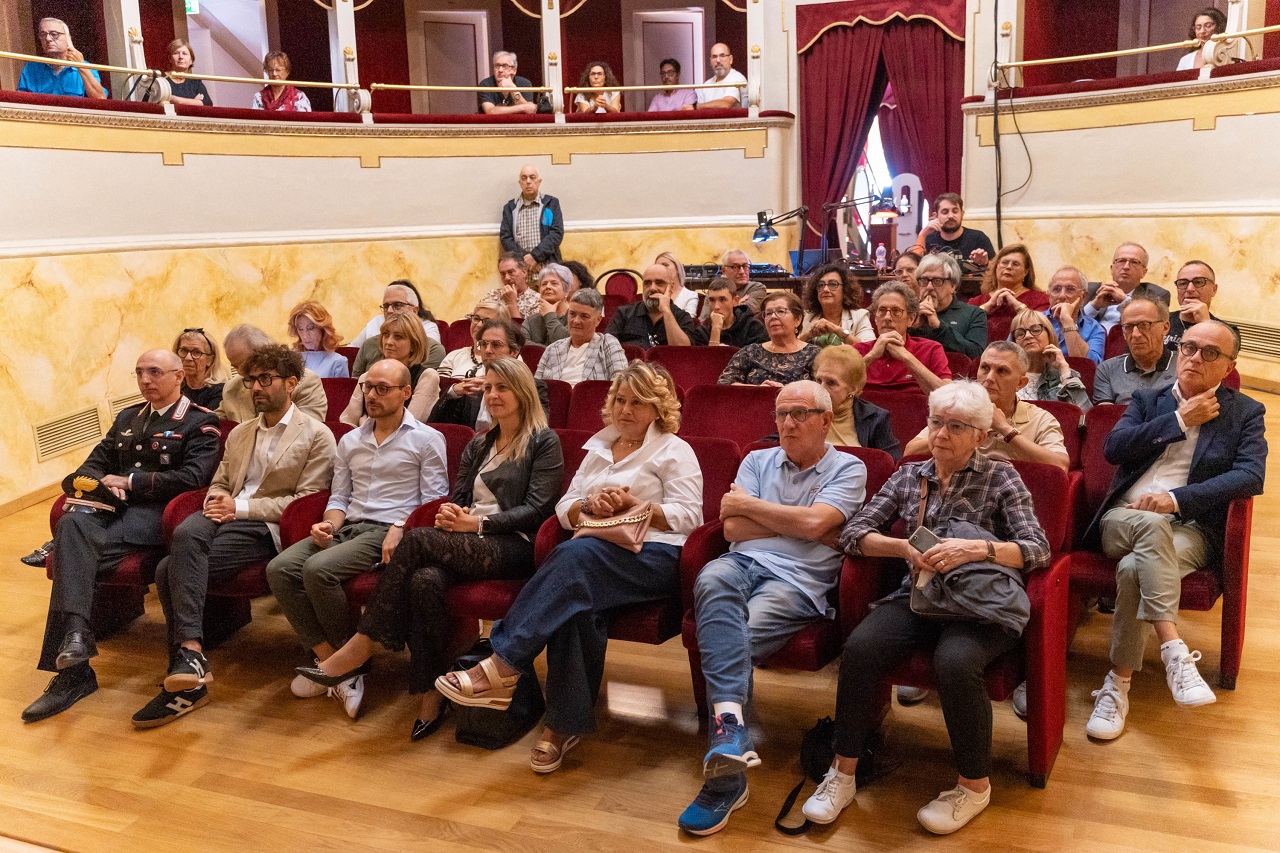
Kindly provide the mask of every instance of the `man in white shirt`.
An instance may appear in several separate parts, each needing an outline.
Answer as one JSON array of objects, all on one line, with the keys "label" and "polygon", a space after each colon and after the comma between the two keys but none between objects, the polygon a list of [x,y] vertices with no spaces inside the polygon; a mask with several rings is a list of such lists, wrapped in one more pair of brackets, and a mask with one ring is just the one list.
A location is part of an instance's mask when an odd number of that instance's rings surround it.
[{"label": "man in white shirt", "polygon": [[[386,319],[395,314],[408,314],[415,315],[419,313],[420,301],[418,295],[406,280],[395,280],[385,288],[380,309],[381,313],[372,318],[357,336],[351,341],[350,346],[361,347],[371,338],[376,339],[383,323]],[[433,320],[423,320],[424,331],[429,339],[441,343],[439,327]]]},{"label": "man in white shirt", "polygon": [[[412,393],[408,369],[398,361],[385,360],[375,363],[366,374],[362,389],[367,420],[338,444],[331,494],[322,520],[312,526],[310,535],[276,556],[267,566],[267,579],[285,615],[303,643],[322,662],[355,633],[342,583],[379,563],[389,562],[403,535],[406,518],[417,508],[450,492],[445,440],[438,431],[416,420],[404,406]],[[363,694],[363,674],[358,674],[332,690],[354,718]],[[297,675],[290,688],[301,699],[323,695],[329,690]]]},{"label": "man in white shirt", "polygon": [[733,56],[728,46],[722,43],[716,43],[711,49],[710,60],[713,76],[705,81],[706,84],[721,84],[719,88],[696,89],[697,100],[696,109],[727,108],[738,108],[747,106],[747,95],[745,86],[738,87],[731,84],[746,83],[746,77],[740,72],[733,69]]},{"label": "man in white shirt", "polygon": [[279,521],[287,505],[295,499],[330,487],[336,446],[331,432],[319,421],[298,409],[290,399],[304,371],[300,355],[284,346],[273,344],[255,349],[247,361],[241,382],[250,390],[258,418],[238,425],[228,437],[224,454],[205,499],[202,512],[191,515],[177,526],[169,554],[157,567],[155,582],[168,627],[170,663],[161,693],[132,717],[135,727],[150,728],[164,725],[208,703],[207,685],[213,679],[203,649],[203,616],[209,582],[233,577],[244,568],[275,555],[279,548]]}]

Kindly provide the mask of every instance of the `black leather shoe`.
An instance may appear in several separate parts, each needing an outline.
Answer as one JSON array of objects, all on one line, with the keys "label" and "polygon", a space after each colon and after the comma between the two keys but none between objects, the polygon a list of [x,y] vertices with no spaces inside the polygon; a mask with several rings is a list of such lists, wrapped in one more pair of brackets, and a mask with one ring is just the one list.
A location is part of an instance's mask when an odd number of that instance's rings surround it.
[{"label": "black leather shoe", "polygon": [[36,549],[30,554],[19,559],[22,563],[29,566],[41,568],[45,567],[48,554],[54,542],[50,541]]},{"label": "black leather shoe", "polygon": [[411,732],[411,742],[417,742],[436,732],[441,726],[444,720],[449,713],[452,705],[449,701],[444,700],[438,713],[434,719],[430,720],[415,719]]},{"label": "black leather shoe", "polygon": [[95,671],[86,665],[82,670],[60,672],[52,678],[43,695],[25,709],[21,715],[23,722],[30,723],[45,719],[68,709],[78,701],[96,691],[98,687]]},{"label": "black leather shoe", "polygon": [[367,660],[358,667],[344,674],[336,676],[330,676],[318,667],[297,667],[295,671],[308,680],[326,687],[334,687],[359,675],[369,674],[372,662]]},{"label": "black leather shoe", "polygon": [[87,661],[98,654],[95,641],[92,632],[73,631],[65,637],[55,661],[56,668],[60,671],[65,670]]}]

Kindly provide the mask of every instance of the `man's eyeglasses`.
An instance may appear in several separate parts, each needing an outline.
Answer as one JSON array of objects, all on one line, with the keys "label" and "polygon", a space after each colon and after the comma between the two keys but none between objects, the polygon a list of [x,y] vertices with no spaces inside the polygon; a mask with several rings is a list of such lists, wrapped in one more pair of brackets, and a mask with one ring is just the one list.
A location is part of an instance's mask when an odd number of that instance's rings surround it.
[{"label": "man's eyeglasses", "polygon": [[723,264],[721,269],[728,271],[741,271],[749,269],[750,265],[749,263],[738,263],[734,264]]},{"label": "man's eyeglasses", "polygon": [[[935,288],[939,288],[951,282],[950,279],[945,277],[918,277],[917,282],[923,287],[927,287],[931,286]],[[899,277],[902,277],[900,270]]]},{"label": "man's eyeglasses", "polygon": [[976,426],[956,420],[950,420],[937,416],[930,416],[927,420],[927,426],[929,430],[935,432],[945,427],[950,435],[958,437],[964,434],[965,430],[970,429],[978,430]]},{"label": "man's eyeglasses", "polygon": [[897,307],[881,307],[876,309],[875,314],[878,317],[891,317],[898,318],[908,315],[905,309]]},{"label": "man's eyeglasses", "polygon": [[483,352],[502,350],[509,350],[509,344],[505,341],[479,340],[475,345],[476,349]]},{"label": "man's eyeglasses", "polygon": [[507,63],[494,63],[494,69],[513,69],[517,67],[513,64]]},{"label": "man's eyeglasses", "polygon": [[1127,335],[1137,332],[1144,334],[1150,329],[1158,324],[1158,321],[1139,321],[1128,323],[1122,323],[1121,327],[1124,334]]},{"label": "man's eyeglasses", "polygon": [[256,375],[247,375],[241,378],[241,382],[246,389],[252,389],[256,385],[260,385],[264,388],[270,388],[276,380],[284,378],[274,374],[264,373]]},{"label": "man's eyeglasses", "polygon": [[1201,276],[1188,279],[1183,278],[1175,280],[1175,287],[1179,290],[1184,290],[1189,286],[1194,286],[1195,289],[1199,290],[1210,284],[1216,283],[1212,279]]},{"label": "man's eyeglasses", "polygon": [[378,397],[384,397],[393,389],[409,387],[405,385],[400,385],[376,384],[368,382],[364,382],[359,384],[362,393],[369,394],[371,393]]},{"label": "man's eyeglasses", "polygon": [[401,301],[395,301],[391,302],[387,302],[380,305],[380,309],[385,312],[389,311],[396,312],[401,312],[408,308],[417,308],[409,303]]},{"label": "man's eyeglasses", "polygon": [[781,410],[775,411],[775,419],[777,423],[781,424],[789,417],[798,424],[804,423],[811,415],[821,415],[825,410],[814,408],[795,408],[797,409]]},{"label": "man's eyeglasses", "polygon": [[66,32],[52,31],[40,31],[38,34],[41,39],[50,40],[56,40],[68,34]]},{"label": "man's eyeglasses", "polygon": [[1112,266],[1122,266],[1146,267],[1146,264],[1142,261],[1138,259],[1122,258],[1117,258],[1112,260]]},{"label": "man's eyeglasses", "polygon": [[210,357],[211,353],[199,349],[187,347],[182,347],[177,350],[177,354],[181,358],[185,359],[187,358],[196,359]]},{"label": "man's eyeglasses", "polygon": [[156,380],[169,373],[180,372],[176,369],[146,368],[139,368],[134,371],[136,378],[140,379],[145,376],[153,380]]},{"label": "man's eyeglasses", "polygon": [[1190,341],[1182,341],[1178,348],[1181,355],[1186,358],[1190,358],[1199,353],[1202,360],[1207,363],[1216,361],[1220,357],[1235,358],[1235,355],[1227,356],[1219,348],[1212,346],[1202,346]]}]

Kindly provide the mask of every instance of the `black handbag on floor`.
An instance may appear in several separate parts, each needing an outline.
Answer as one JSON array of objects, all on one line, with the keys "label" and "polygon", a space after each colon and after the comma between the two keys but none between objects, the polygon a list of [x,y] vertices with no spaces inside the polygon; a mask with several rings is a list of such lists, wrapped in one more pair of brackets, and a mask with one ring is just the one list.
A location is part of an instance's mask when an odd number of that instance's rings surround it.
[{"label": "black handbag on floor", "polygon": [[[492,750],[502,749],[524,736],[539,722],[545,711],[545,701],[536,676],[523,673],[518,682],[509,709],[503,710],[455,705],[455,737],[457,742]],[[482,638],[467,652],[458,658],[450,671],[459,671],[472,668],[494,653],[488,638]]]},{"label": "black handbag on floor", "polygon": [[[802,824],[793,827],[782,824],[782,820],[788,816],[808,779],[820,785],[833,763],[836,753],[835,743],[836,731],[835,721],[829,716],[819,720],[802,738],[800,759],[803,777],[787,796],[775,820],[775,828],[784,835],[795,836],[806,834],[814,824],[806,818]],[[855,783],[860,790],[876,778],[876,752],[880,749],[881,737],[878,732],[870,738],[866,748],[860,757],[855,773]]]}]

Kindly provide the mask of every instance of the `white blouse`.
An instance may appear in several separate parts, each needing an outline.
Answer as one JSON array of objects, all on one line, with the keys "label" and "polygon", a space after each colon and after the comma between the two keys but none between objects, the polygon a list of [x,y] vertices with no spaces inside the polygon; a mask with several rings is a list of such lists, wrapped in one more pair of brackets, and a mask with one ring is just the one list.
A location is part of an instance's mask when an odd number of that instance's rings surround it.
[{"label": "white blouse", "polygon": [[[843,309],[841,320],[841,327],[846,335],[851,334],[860,342],[871,341],[875,339],[874,329],[871,324],[869,312],[865,309]],[[806,332],[819,316],[806,311],[801,332]]]},{"label": "white blouse", "polygon": [[568,516],[569,510],[584,498],[606,486],[629,486],[631,494],[642,500],[660,505],[670,530],[660,531],[651,527],[644,541],[682,546],[690,533],[703,523],[703,478],[697,458],[689,444],[675,434],[661,432],[656,425],[651,425],[640,448],[617,463],[613,462],[612,445],[620,433],[615,427],[609,426],[592,436],[583,446],[587,453],[567,491],[557,504],[556,513],[562,527],[572,529]]},{"label": "white blouse", "polygon": [[682,287],[672,301],[675,305],[683,310],[691,316],[697,316],[698,300],[698,294],[696,291]]}]

